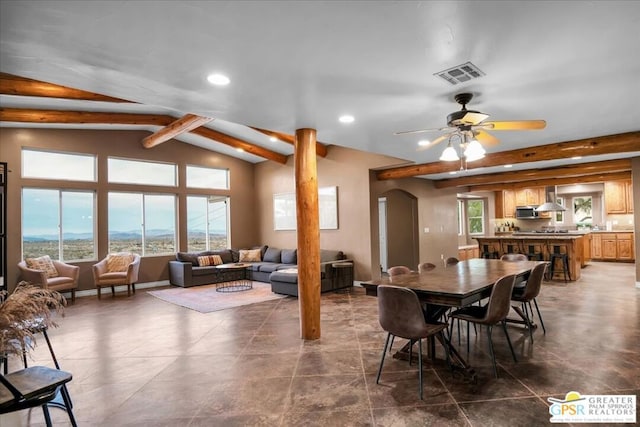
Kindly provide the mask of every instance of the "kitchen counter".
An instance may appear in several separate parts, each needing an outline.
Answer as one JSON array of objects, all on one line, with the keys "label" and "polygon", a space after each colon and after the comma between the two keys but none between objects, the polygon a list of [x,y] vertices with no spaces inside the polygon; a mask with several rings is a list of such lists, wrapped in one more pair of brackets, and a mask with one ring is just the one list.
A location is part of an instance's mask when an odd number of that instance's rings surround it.
[{"label": "kitchen counter", "polygon": [[[534,254],[548,261],[551,253],[560,253],[568,255],[569,269],[571,280],[578,280],[581,274],[580,270],[586,263],[584,251],[585,239],[589,233],[551,233],[517,232],[510,236],[482,236],[474,237],[478,242],[480,254],[484,253],[485,246],[489,252],[494,252],[501,256],[506,253],[515,253]],[[554,280],[563,280],[563,275],[561,267],[558,262],[555,268]]]}]

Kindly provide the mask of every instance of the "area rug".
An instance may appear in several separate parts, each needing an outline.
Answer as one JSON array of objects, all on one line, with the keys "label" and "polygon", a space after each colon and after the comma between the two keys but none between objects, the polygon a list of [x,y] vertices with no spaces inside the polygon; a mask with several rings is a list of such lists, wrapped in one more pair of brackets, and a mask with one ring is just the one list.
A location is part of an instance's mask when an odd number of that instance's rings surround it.
[{"label": "area rug", "polygon": [[233,292],[216,292],[216,284],[190,287],[189,288],[175,287],[160,290],[148,291],[149,294],[164,301],[203,313],[207,313],[245,305],[253,304],[276,299],[285,298],[286,295],[277,294],[272,292],[270,283],[256,282],[254,280],[252,289],[243,291]]}]

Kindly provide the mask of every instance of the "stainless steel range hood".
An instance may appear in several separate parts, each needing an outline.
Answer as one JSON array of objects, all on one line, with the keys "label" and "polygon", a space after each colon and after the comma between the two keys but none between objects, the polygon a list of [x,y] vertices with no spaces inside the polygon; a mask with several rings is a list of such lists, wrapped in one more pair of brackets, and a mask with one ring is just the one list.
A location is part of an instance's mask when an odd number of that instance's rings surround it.
[{"label": "stainless steel range hood", "polygon": [[563,206],[556,203],[556,186],[549,186],[545,188],[545,203],[539,206],[535,210],[538,212],[550,212],[563,211],[567,210]]}]

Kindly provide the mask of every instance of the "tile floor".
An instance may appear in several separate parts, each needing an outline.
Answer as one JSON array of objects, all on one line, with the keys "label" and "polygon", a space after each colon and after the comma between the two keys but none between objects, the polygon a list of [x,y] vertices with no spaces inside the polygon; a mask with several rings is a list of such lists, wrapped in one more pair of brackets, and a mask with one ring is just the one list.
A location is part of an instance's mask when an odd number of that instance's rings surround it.
[{"label": "tile floor", "polygon": [[[150,297],[143,288],[130,298],[123,294],[98,300],[94,297],[78,298],[76,304],[68,307],[59,327],[49,333],[63,369],[74,373],[70,389],[79,426],[465,426],[549,426],[547,396],[562,398],[571,389],[584,394],[640,394],[640,289],[635,288],[634,264],[594,263],[584,269],[582,279],[577,283],[546,282],[538,299],[548,333],[536,330],[533,344],[528,334],[515,325],[508,327],[520,361],[514,364],[500,329],[494,333],[500,378],[494,379],[483,333],[478,337],[471,331],[471,350],[467,357],[464,335],[460,350],[478,372],[478,384],[470,384],[453,375],[441,364],[425,368],[424,402],[418,398],[416,365],[387,357],[379,386],[374,382],[385,337],[377,322],[377,301],[357,287],[350,293],[322,295],[322,339],[305,343],[299,337],[298,301],[292,297],[203,315]],[[44,425],[41,409],[0,416],[0,426]],[[52,365],[43,339],[33,353],[31,363]],[[51,409],[55,425],[69,426],[65,411]]]}]

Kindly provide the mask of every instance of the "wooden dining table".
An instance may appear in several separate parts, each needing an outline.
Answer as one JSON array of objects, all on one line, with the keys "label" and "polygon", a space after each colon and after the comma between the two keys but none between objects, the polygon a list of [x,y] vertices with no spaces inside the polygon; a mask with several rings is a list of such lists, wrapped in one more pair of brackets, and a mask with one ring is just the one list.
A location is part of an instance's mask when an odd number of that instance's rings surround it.
[{"label": "wooden dining table", "polygon": [[[377,295],[377,286],[382,285],[390,285],[404,287],[414,290],[424,305],[425,317],[428,322],[439,322],[450,308],[467,306],[490,296],[493,285],[501,277],[512,274],[516,275],[516,283],[526,279],[533,268],[544,261],[524,261],[510,262],[493,259],[482,259],[478,258],[463,261],[446,267],[440,267],[421,273],[415,272],[361,282],[367,295]],[[449,345],[451,355],[455,366],[461,368],[470,379],[475,380],[475,374],[472,369],[453,347]],[[394,357],[404,359],[408,357],[410,345],[407,345],[397,352]]]}]

